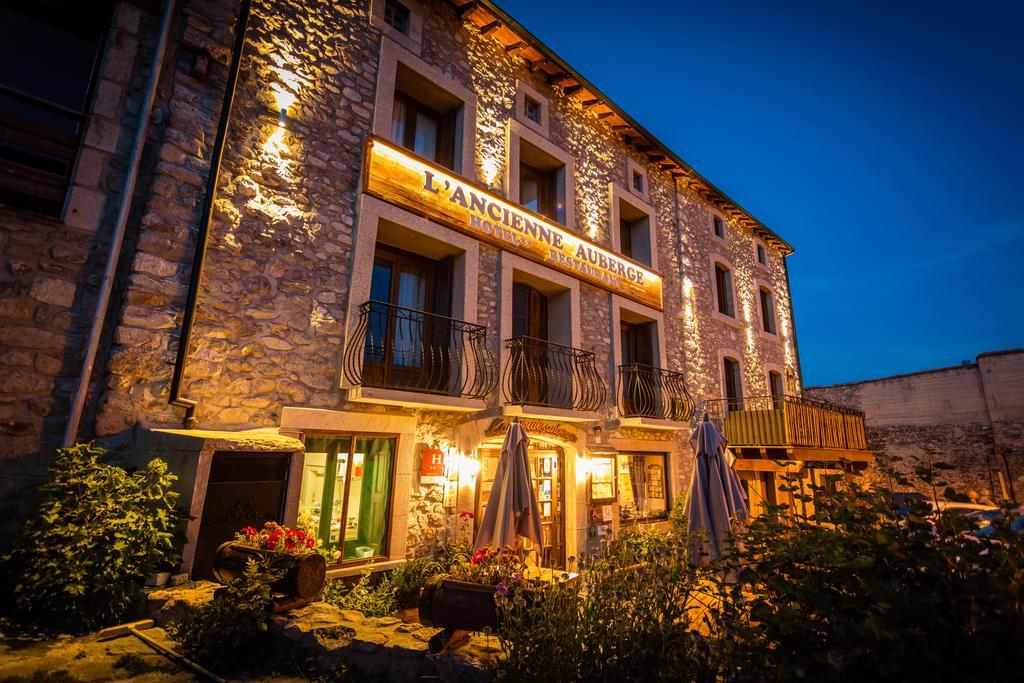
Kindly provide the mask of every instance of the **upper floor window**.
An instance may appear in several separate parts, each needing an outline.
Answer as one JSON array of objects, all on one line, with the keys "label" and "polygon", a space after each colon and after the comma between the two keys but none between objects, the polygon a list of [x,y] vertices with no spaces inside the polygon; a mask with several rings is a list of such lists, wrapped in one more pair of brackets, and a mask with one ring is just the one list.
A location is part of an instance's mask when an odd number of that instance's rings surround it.
[{"label": "upper floor window", "polygon": [[756,256],[758,264],[763,266],[767,264],[766,250],[763,244],[758,243],[756,246]]},{"label": "upper floor window", "polygon": [[4,2],[0,7],[0,23],[4,28],[4,38],[0,43],[0,201],[55,216],[60,214],[70,182],[79,143],[83,133],[93,86],[97,74],[104,38],[109,27],[113,3],[107,1],[84,3],[57,0],[53,2]]},{"label": "upper floor window", "polygon": [[455,169],[457,120],[464,103],[400,63],[397,69],[391,124],[391,139],[396,143],[431,161],[450,169]]},{"label": "upper floor window", "polygon": [[543,151],[524,140],[520,140],[519,188],[520,192],[519,203],[526,208],[555,221],[564,224],[566,219],[565,210],[565,168],[561,161],[549,156]]},{"label": "upper floor window", "polygon": [[740,364],[738,360],[726,356],[723,360],[723,375],[726,406],[727,410],[743,410],[742,384]]},{"label": "upper floor window", "polygon": [[782,375],[776,371],[769,371],[768,376],[768,381],[771,400],[774,409],[778,410],[782,409],[784,393]]},{"label": "upper floor window", "polygon": [[733,296],[732,272],[725,266],[719,263],[715,263],[715,283],[717,298],[717,308],[719,313],[735,318],[735,310]]},{"label": "upper floor window", "polygon": [[540,103],[533,98],[527,95],[524,99],[524,114],[526,118],[540,125],[542,121],[542,108]]},{"label": "upper floor window", "polygon": [[394,0],[387,0],[384,9],[384,21],[401,33],[407,36],[410,34],[411,24],[411,10],[401,3]]},{"label": "upper floor window", "polygon": [[644,175],[636,171],[632,171],[632,183],[633,189],[639,193],[643,194],[645,192],[644,181]]},{"label": "upper floor window", "polygon": [[627,202],[619,200],[619,247],[622,254],[648,266],[652,265],[652,256],[650,216]]},{"label": "upper floor window", "polygon": [[759,287],[759,295],[763,330],[770,334],[777,334],[775,309],[773,298],[771,291],[765,287]]},{"label": "upper floor window", "polygon": [[719,238],[724,240],[725,236],[724,223],[721,217],[717,216],[713,216],[713,228],[715,236]]}]

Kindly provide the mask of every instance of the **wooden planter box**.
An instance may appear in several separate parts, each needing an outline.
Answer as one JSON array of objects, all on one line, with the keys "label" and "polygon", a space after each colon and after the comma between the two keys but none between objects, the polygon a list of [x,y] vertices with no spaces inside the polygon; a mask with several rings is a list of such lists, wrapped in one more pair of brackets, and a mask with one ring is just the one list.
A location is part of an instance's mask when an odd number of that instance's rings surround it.
[{"label": "wooden planter box", "polygon": [[272,558],[287,568],[283,577],[270,586],[272,591],[296,598],[308,601],[320,596],[326,580],[326,562],[321,554],[313,552],[297,555],[272,550],[256,549],[230,541],[219,545],[214,559],[213,572],[216,579],[223,584],[243,575],[248,559]]}]

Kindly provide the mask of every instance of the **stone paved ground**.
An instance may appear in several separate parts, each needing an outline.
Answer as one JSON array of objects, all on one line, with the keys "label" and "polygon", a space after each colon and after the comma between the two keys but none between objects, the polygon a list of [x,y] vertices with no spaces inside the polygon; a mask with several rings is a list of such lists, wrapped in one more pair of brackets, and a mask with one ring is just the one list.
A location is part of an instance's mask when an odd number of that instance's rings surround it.
[{"label": "stone paved ground", "polygon": [[[129,635],[101,641],[94,636],[78,637],[66,636],[46,639],[0,637],[0,683],[12,683],[19,681],[50,681],[57,683],[64,681],[131,681],[139,683],[169,683],[195,680],[192,674],[181,669],[171,661],[156,652],[136,637]],[[167,646],[174,646],[162,628],[146,629],[146,635]]]},{"label": "stone paved ground", "polygon": [[[270,631],[285,641],[311,653],[322,671],[332,673],[344,670],[397,682],[416,681],[425,678],[436,680],[484,682],[491,679],[488,664],[501,652],[496,638],[476,634],[453,651],[436,656],[428,653],[427,642],[438,630],[415,623],[406,623],[396,617],[369,618],[353,610],[342,610],[324,602],[317,602],[271,619]],[[217,584],[200,581],[183,586],[152,591],[148,595],[147,615],[162,626],[181,619],[188,611],[197,609],[211,600]]]}]

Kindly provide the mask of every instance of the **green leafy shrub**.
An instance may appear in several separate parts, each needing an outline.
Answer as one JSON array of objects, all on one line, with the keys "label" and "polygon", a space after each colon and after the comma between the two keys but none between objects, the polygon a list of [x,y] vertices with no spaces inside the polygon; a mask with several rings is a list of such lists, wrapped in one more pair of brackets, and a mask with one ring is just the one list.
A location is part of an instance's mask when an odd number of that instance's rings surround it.
[{"label": "green leafy shrub", "polygon": [[283,575],[283,566],[276,566],[273,559],[266,558],[259,561],[249,559],[242,576],[232,580],[216,592],[213,601],[178,625],[174,635],[181,643],[184,655],[206,666],[231,668],[252,659],[253,652],[261,650],[257,645],[267,630],[267,620],[272,611],[272,593],[269,586]]},{"label": "green leafy shrub", "polygon": [[327,581],[321,599],[342,609],[356,610],[369,617],[377,617],[389,615],[396,611],[395,588],[388,575],[374,576],[372,565],[368,564],[362,570],[358,580],[350,589],[344,580]]},{"label": "green leafy shrub", "polygon": [[599,681],[645,680],[656,681],[715,680],[707,658],[703,653],[703,638],[691,628],[695,597],[700,591],[699,572],[689,565],[684,551],[686,544],[674,542],[664,535],[649,534],[642,543],[613,541],[599,558],[579,561],[580,579],[571,583],[564,581],[548,584],[533,582],[509,598],[498,597],[500,619],[499,640],[506,659],[500,664],[503,674],[511,680],[565,681],[576,680]]},{"label": "green leafy shrub", "polygon": [[394,589],[394,598],[396,609],[408,609],[417,607],[421,590],[430,578],[443,572],[443,568],[439,563],[424,557],[411,559],[391,572],[389,579]]},{"label": "green leafy shrub", "polygon": [[26,620],[68,630],[90,629],[124,620],[145,578],[160,566],[169,566],[176,561],[175,533],[180,517],[173,504],[178,495],[170,490],[176,477],[168,473],[167,465],[158,458],[134,473],[100,461],[107,451],[91,443],[58,450],[41,491],[46,495],[35,517],[28,521],[2,564],[16,613]]},{"label": "green leafy shrub", "polygon": [[[581,561],[576,584],[528,585],[528,591],[497,597],[502,617],[498,634],[506,659],[498,666],[509,680],[624,680],[769,681],[943,680],[1014,681],[1024,667],[1024,536],[1010,530],[1011,513],[994,522],[991,537],[976,537],[971,522],[952,513],[934,514],[928,505],[912,502],[896,510],[891,492],[910,483],[889,471],[886,488],[862,486],[849,479],[839,482],[839,491],[817,488],[805,496],[795,477],[786,475],[782,490],[792,492],[796,505],[777,505],[738,528],[724,558],[696,570],[688,561],[689,538],[678,527],[668,534],[628,534],[608,544],[601,556]],[[916,476],[937,494],[949,485],[942,480],[947,465],[926,462],[916,469]]]},{"label": "green leafy shrub", "polygon": [[[781,507],[755,519],[740,537],[742,550],[727,561],[740,573],[717,617],[719,631],[730,633],[733,656],[724,675],[738,681],[802,679],[821,681],[878,680],[924,681],[945,680],[1015,680],[1024,664],[1024,540],[999,521],[993,539],[977,538],[967,520],[954,514],[935,515],[927,504],[912,501],[901,511],[891,506],[892,490],[864,488],[849,480],[838,494],[816,490],[813,496],[796,495],[797,501],[816,503],[813,515],[804,517]],[[936,462],[918,467],[917,477],[936,492],[946,485],[940,474],[949,466]],[[893,470],[889,481],[902,487],[908,483]]]}]

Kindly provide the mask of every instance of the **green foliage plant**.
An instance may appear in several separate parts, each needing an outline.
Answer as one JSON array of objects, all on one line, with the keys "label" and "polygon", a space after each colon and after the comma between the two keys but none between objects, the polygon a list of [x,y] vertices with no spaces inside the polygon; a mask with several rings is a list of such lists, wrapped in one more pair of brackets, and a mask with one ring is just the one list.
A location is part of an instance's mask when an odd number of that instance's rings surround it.
[{"label": "green foliage plant", "polygon": [[185,655],[205,666],[216,668],[232,668],[252,660],[254,652],[260,651],[260,643],[267,630],[267,622],[272,610],[272,594],[270,586],[284,574],[284,565],[279,559],[264,558],[260,560],[249,559],[242,575],[230,581],[216,592],[213,600],[179,624],[174,635],[180,642]]},{"label": "green foliage plant", "polygon": [[374,576],[372,564],[368,564],[363,567],[357,582],[349,588],[344,580],[330,580],[325,586],[321,599],[342,609],[358,611],[369,617],[382,617],[396,612],[396,589],[388,575]]},{"label": "green foliage plant", "polygon": [[177,494],[170,490],[176,477],[168,472],[167,464],[156,458],[134,473],[101,461],[107,450],[89,442],[58,450],[45,483],[39,488],[45,496],[36,515],[27,522],[2,563],[16,615],[27,621],[67,630],[92,629],[124,620],[146,577],[159,567],[171,566],[177,561],[176,532],[180,517],[174,506]]},{"label": "green foliage plant", "polygon": [[398,567],[390,573],[389,580],[394,589],[394,599],[396,609],[410,609],[417,606],[422,588],[430,578],[443,572],[443,567],[437,562],[425,557],[409,559],[405,564]]}]

